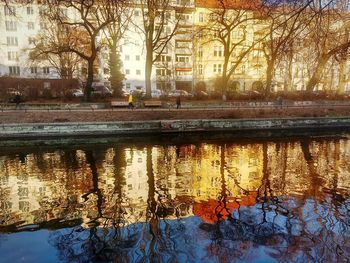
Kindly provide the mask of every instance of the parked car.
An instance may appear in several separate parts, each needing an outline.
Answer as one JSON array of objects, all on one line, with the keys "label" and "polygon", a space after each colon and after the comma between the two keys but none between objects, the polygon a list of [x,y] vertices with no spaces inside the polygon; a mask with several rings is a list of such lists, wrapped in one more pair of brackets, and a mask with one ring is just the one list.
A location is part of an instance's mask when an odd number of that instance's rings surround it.
[{"label": "parked car", "polygon": [[7,92],[9,96],[8,101],[8,103],[14,103],[18,104],[22,102],[24,102],[23,94],[21,92],[13,90],[11,90]]},{"label": "parked car", "polygon": [[96,97],[111,97],[112,95],[112,91],[108,88],[104,86],[95,86],[93,87],[92,88],[92,95]]},{"label": "parked car", "polygon": [[209,94],[204,91],[197,91],[196,93],[195,91],[194,97],[198,99],[205,99],[209,98]]},{"label": "parked car", "polygon": [[84,92],[80,89],[74,89],[76,90],[72,90],[71,95],[74,97],[83,97],[84,96]]},{"label": "parked car", "polygon": [[184,90],[174,90],[170,92],[168,96],[171,97],[177,97],[179,96],[187,98],[192,98],[193,96],[192,94]]},{"label": "parked car", "polygon": [[152,90],[151,93],[152,98],[159,98],[161,96],[161,92],[157,89],[156,90]]},{"label": "parked car", "polygon": [[130,92],[125,89],[124,90],[123,88],[121,93],[123,97],[128,97],[130,93]]},{"label": "parked car", "polygon": [[135,100],[136,99],[140,99],[144,98],[146,94],[143,90],[139,89],[138,89],[131,91],[131,93]]}]

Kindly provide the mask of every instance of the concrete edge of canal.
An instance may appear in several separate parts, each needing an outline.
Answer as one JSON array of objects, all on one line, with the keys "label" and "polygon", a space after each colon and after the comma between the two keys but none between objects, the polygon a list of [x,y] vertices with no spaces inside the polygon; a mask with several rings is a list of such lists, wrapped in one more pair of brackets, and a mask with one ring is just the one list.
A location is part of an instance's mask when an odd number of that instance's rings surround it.
[{"label": "concrete edge of canal", "polygon": [[350,117],[339,117],[337,118],[324,117],[320,118],[285,118],[255,119],[218,119],[200,120],[196,119],[190,120],[163,120],[141,121],[105,122],[89,122],[55,123],[34,123],[12,124],[2,124],[0,127],[0,139],[13,138],[53,137],[90,136],[97,136],[131,134],[173,133],[202,132],[233,131],[235,132],[261,130],[281,130],[304,129],[320,130],[334,128],[350,128]]}]

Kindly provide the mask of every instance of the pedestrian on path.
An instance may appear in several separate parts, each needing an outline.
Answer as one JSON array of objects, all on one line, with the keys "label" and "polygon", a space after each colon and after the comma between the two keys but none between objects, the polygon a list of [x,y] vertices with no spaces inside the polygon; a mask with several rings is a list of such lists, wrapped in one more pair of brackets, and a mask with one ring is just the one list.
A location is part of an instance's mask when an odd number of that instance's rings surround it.
[{"label": "pedestrian on path", "polygon": [[177,109],[181,108],[181,97],[179,96],[177,96],[176,101]]},{"label": "pedestrian on path", "polygon": [[21,101],[21,97],[19,92],[17,92],[15,96],[14,101],[16,105],[16,109],[17,109]]},{"label": "pedestrian on path", "polygon": [[283,102],[283,98],[280,96],[278,96],[277,99],[277,107],[282,108]]},{"label": "pedestrian on path", "polygon": [[133,102],[133,98],[132,94],[129,94],[128,101],[128,107],[132,109],[134,108]]}]

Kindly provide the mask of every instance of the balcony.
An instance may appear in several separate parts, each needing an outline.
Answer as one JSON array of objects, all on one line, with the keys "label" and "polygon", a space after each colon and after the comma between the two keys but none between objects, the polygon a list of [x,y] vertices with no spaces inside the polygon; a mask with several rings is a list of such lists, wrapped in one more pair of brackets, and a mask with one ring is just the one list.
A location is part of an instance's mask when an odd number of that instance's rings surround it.
[{"label": "balcony", "polygon": [[156,81],[159,82],[169,82],[171,80],[171,76],[166,75],[164,76],[160,75],[156,75]]},{"label": "balcony", "polygon": [[192,75],[187,75],[177,76],[175,77],[175,81],[192,81],[193,79],[193,75],[191,74]]},{"label": "balcony", "polygon": [[193,64],[189,62],[176,62],[176,65],[175,63],[176,70],[181,71],[190,71],[192,70]]},{"label": "balcony", "polygon": [[178,31],[175,36],[175,40],[190,41],[192,41],[194,36],[193,30],[189,30],[185,31]]},{"label": "balcony", "polygon": [[176,47],[176,54],[183,54],[192,55],[192,49],[190,48],[180,48]]}]

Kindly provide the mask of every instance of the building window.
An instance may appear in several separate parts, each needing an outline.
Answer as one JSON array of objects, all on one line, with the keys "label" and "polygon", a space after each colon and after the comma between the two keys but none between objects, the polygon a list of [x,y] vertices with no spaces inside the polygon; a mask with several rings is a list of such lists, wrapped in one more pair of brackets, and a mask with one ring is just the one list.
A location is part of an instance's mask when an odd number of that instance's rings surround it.
[{"label": "building window", "polygon": [[198,52],[198,57],[201,58],[203,57],[203,48],[201,47],[199,47]]},{"label": "building window", "polygon": [[7,37],[7,45],[10,46],[18,46],[18,38],[16,37]]},{"label": "building window", "polygon": [[171,56],[161,55],[157,57],[157,61],[160,62],[170,62],[171,60]]},{"label": "building window", "polygon": [[4,12],[6,16],[15,16],[16,14],[16,8],[13,6],[5,5],[4,8]]},{"label": "building window", "polygon": [[29,6],[27,8],[27,15],[33,15],[34,13],[33,7]]},{"label": "building window", "polygon": [[125,59],[126,61],[130,60],[130,56],[129,55],[125,55]]},{"label": "building window", "polygon": [[176,62],[190,63],[189,62],[189,56],[180,55],[176,55]]},{"label": "building window", "polygon": [[222,64],[218,64],[218,73],[221,73],[222,71]]},{"label": "building window", "polygon": [[204,65],[200,64],[198,66],[198,71],[199,75],[203,75],[203,66]]},{"label": "building window", "polygon": [[176,71],[176,76],[191,76],[192,75],[192,71]]},{"label": "building window", "polygon": [[29,37],[28,40],[29,45],[34,44],[35,44],[35,38],[33,37]]},{"label": "building window", "polygon": [[136,75],[141,75],[141,70],[136,70]]},{"label": "building window", "polygon": [[17,31],[17,22],[15,21],[5,21],[6,29],[6,31]]},{"label": "building window", "polygon": [[11,61],[17,61],[18,59],[18,52],[14,51],[9,51],[8,54],[8,60]]},{"label": "building window", "polygon": [[126,69],[125,72],[125,74],[128,74],[126,75],[130,74],[130,70],[128,69]]},{"label": "building window", "polygon": [[9,74],[12,75],[18,75],[16,76],[20,75],[20,67],[18,66],[9,66]]},{"label": "building window", "polygon": [[204,18],[203,13],[199,13],[199,22],[204,22],[204,19],[203,16]]},{"label": "building window", "polygon": [[33,30],[34,28],[34,22],[28,22],[28,28],[29,30]]},{"label": "building window", "polygon": [[191,42],[189,41],[176,41],[175,45],[177,49],[178,48],[191,48]]},{"label": "building window", "polygon": [[218,46],[214,46],[214,55],[215,57],[218,56]]},{"label": "building window", "polygon": [[134,16],[140,16],[140,14],[139,10],[134,10]]},{"label": "building window", "polygon": [[213,72],[216,73],[217,71],[217,65],[215,63],[213,66]]},{"label": "building window", "polygon": [[223,56],[223,47],[221,46],[215,46],[214,49],[214,56],[218,56],[219,57]]},{"label": "building window", "polygon": [[50,72],[50,68],[48,67],[43,67],[43,73],[45,74],[49,74]]},{"label": "building window", "polygon": [[37,67],[31,67],[30,70],[31,70],[31,74],[37,74]]},{"label": "building window", "polygon": [[167,69],[156,69],[156,75],[159,76],[170,76],[171,74],[171,70]]},{"label": "building window", "polygon": [[165,69],[156,69],[156,76],[164,76],[165,75],[164,71],[165,73]]},{"label": "building window", "polygon": [[140,61],[140,55],[136,55],[136,61]]}]

